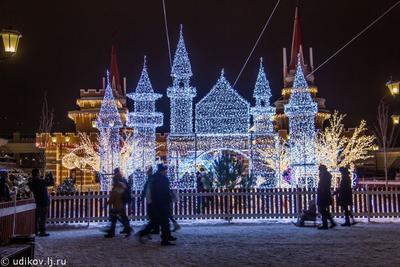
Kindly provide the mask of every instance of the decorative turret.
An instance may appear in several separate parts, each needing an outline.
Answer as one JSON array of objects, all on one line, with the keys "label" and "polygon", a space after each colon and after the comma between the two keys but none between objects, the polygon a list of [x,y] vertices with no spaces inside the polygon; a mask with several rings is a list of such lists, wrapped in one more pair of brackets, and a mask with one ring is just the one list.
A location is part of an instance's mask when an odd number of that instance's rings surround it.
[{"label": "decorative turret", "polygon": [[273,132],[273,117],[275,114],[275,108],[270,105],[271,91],[264,69],[263,64],[262,58],[260,58],[260,64],[259,71],[256,82],[254,91],[253,96],[256,100],[256,106],[251,108],[251,114],[253,115],[254,127],[254,134],[265,134]]},{"label": "decorative turret", "polygon": [[113,173],[113,169],[119,167],[119,156],[120,152],[119,139],[119,131],[123,126],[121,119],[113,94],[109,78],[109,73],[107,70],[107,83],[105,92],[98,117],[97,116],[96,126],[99,130],[100,142],[100,170],[102,174],[101,187],[102,192],[110,190],[110,181],[109,176],[105,176],[104,174],[109,175]]},{"label": "decorative turret", "polygon": [[287,115],[289,119],[290,155],[290,164],[292,171],[292,184],[307,187],[315,187],[317,183],[318,172],[315,155],[315,143],[314,139],[315,135],[315,116],[318,110],[317,103],[314,102],[311,96],[302,68],[300,52],[298,55],[295,78],[289,101],[289,103],[284,106],[286,117]]},{"label": "decorative turret", "polygon": [[175,54],[172,68],[171,73],[172,78],[173,76],[173,87],[189,87],[190,77],[193,75],[191,70],[191,66],[188,55],[185,45],[183,37],[183,27],[184,26],[180,25],[180,35],[177,47]]},{"label": "decorative turret", "polygon": [[174,135],[177,134],[193,134],[193,99],[196,95],[196,89],[190,86],[190,78],[192,75],[191,66],[183,38],[182,27],[181,24],[180,32],[180,36],[175,54],[175,55],[171,72],[171,76],[173,80],[173,86],[167,89],[167,95],[170,99],[170,107],[171,111],[170,124],[170,134]]},{"label": "decorative turret", "polygon": [[[155,111],[155,101],[163,96],[162,95],[154,92],[149,77],[146,64],[146,57],[144,57],[144,64],[142,72],[135,91],[136,92],[126,95],[134,101],[134,112],[129,113],[127,122],[127,126],[134,128],[134,137],[136,147],[132,161],[133,169],[138,170],[143,174],[149,167],[154,165],[155,161],[156,141],[156,127],[163,126],[163,114]],[[141,181],[135,180],[134,188],[139,189],[143,186],[144,181],[142,176],[140,180]]]}]

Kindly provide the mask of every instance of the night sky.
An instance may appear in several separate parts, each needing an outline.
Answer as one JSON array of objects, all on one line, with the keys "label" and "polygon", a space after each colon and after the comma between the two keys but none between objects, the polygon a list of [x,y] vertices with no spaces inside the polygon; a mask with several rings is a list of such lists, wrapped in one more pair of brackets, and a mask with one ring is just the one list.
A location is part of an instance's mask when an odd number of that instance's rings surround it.
[{"label": "night sky", "polygon": [[[0,135],[19,131],[28,135],[37,131],[44,90],[48,92],[49,106],[54,107],[56,122],[53,131],[74,131],[73,122],[67,118],[67,111],[76,109],[75,103],[81,88],[101,88],[101,79],[110,63],[110,54],[113,33],[117,33],[114,43],[117,49],[121,75],[127,77],[128,92],[134,90],[140,74],[144,55],[148,56],[149,75],[155,91],[165,95],[158,103],[158,110],[165,113],[165,126],[158,131],[168,131],[169,115],[169,101],[166,96],[166,88],[171,84],[170,71],[161,0],[141,1],[4,1],[0,2],[0,27],[12,26],[23,34],[17,56],[8,62],[0,62],[0,86],[1,90],[0,115]],[[221,68],[225,69],[226,77],[233,84],[258,35],[276,2],[263,0],[166,0],[171,48],[174,53],[179,35],[179,24],[184,24],[184,35],[194,74],[191,84],[197,88],[196,102],[209,91],[219,76]],[[346,127],[352,127],[361,119],[367,119],[370,124],[374,123],[378,101],[387,93],[385,82],[391,77],[400,80],[400,5],[315,74],[319,95],[326,98],[328,110],[336,109],[347,114]],[[367,1],[363,0],[339,0],[335,1],[303,0],[300,4],[304,47],[308,55],[308,47],[312,46],[314,50],[314,65],[317,66],[398,0]],[[259,57],[263,57],[267,74],[273,93],[272,102],[279,98],[282,87],[282,47],[290,48],[296,0],[282,0],[259,44],[235,88],[242,95],[253,103],[252,94],[259,64]]]}]

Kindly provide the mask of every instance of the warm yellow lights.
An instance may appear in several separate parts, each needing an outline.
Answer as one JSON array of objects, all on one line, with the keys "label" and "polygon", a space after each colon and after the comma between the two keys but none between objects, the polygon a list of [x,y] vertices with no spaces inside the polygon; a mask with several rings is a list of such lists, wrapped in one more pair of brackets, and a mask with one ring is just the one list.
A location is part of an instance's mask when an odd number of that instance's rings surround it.
[{"label": "warm yellow lights", "polygon": [[53,143],[56,143],[57,141],[57,137],[55,136],[54,135],[51,139]]},{"label": "warm yellow lights", "polygon": [[392,121],[394,125],[398,125],[400,122],[400,115],[393,115],[391,116],[392,120]]},{"label": "warm yellow lights", "polygon": [[2,36],[4,47],[4,52],[7,54],[12,56],[13,55],[17,52],[18,48],[19,40],[22,36],[18,31],[14,30],[3,29],[0,33],[1,37]]},{"label": "warm yellow lights", "polygon": [[394,82],[390,80],[390,81],[387,82],[386,85],[390,91],[390,93],[394,96],[395,96],[399,95],[400,87],[400,82],[398,81]]}]

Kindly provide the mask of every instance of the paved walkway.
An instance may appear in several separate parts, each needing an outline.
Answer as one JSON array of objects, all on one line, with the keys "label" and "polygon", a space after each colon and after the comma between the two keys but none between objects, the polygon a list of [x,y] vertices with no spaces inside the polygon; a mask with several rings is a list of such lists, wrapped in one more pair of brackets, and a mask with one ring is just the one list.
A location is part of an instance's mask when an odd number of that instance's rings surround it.
[{"label": "paved walkway", "polygon": [[49,256],[54,259],[61,258],[67,260],[67,266],[387,266],[400,266],[400,224],[391,223],[385,224],[358,224],[350,228],[339,227],[326,231],[318,230],[314,228],[298,228],[291,224],[246,224],[242,223],[228,224],[223,223],[215,225],[191,225],[183,226],[181,230],[175,234],[178,238],[177,247],[159,247],[159,239],[156,235],[152,240],[143,245],[138,243],[134,236],[127,238],[119,236],[113,239],[105,239],[100,229],[95,227],[52,231],[49,238],[37,238],[36,257],[41,258]]}]

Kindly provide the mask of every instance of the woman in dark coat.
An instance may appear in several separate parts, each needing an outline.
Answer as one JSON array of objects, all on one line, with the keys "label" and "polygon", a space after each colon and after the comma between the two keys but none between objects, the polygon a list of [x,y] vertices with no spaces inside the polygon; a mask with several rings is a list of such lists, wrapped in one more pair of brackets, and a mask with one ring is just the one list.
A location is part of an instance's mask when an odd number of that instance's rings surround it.
[{"label": "woman in dark coat", "polygon": [[331,229],[337,225],[331,216],[329,209],[329,207],[332,203],[331,186],[331,182],[332,176],[327,170],[326,165],[319,165],[319,180],[317,192],[317,204],[322,217],[322,226],[317,229],[328,229],[328,219],[331,223]]},{"label": "woman in dark coat", "polygon": [[340,167],[341,179],[339,187],[334,193],[338,195],[337,199],[338,201],[338,205],[340,205],[345,215],[345,223],[340,225],[345,226],[351,226],[350,219],[351,216],[354,225],[354,218],[349,208],[353,205],[352,196],[352,192],[350,174],[347,168],[343,167]]}]

